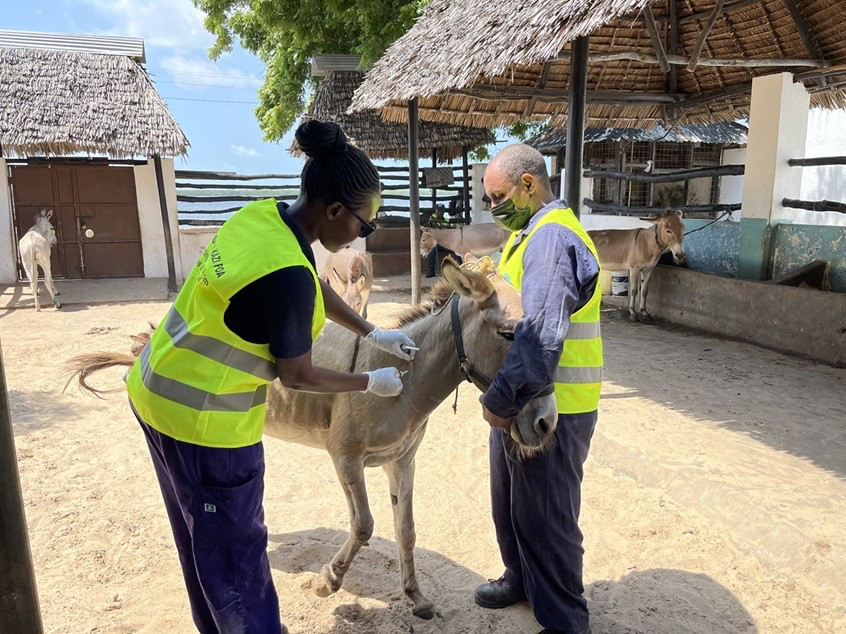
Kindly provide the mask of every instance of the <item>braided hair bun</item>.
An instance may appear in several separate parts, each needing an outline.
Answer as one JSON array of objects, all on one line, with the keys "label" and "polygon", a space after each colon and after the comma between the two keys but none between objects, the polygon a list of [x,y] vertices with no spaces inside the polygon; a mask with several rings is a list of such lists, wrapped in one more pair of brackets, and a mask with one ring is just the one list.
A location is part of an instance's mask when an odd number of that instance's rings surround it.
[{"label": "braided hair bun", "polygon": [[295,133],[295,138],[298,146],[305,155],[314,159],[318,159],[345,152],[348,146],[346,137],[340,126],[335,123],[315,120],[309,120],[298,127]]}]

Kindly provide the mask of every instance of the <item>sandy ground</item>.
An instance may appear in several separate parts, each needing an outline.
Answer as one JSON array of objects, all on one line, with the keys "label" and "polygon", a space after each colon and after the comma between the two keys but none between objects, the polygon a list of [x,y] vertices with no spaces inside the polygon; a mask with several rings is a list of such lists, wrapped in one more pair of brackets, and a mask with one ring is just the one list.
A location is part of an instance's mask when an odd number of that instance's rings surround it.
[{"label": "sandy ground", "polygon": [[[749,346],[683,331],[608,319],[604,325],[607,369],[600,419],[584,483],[585,582],[594,633],[667,632],[846,632],[846,549],[843,526],[846,506],[846,372]],[[60,364],[76,352],[128,349],[128,336],[165,312],[166,303],[150,303],[6,312],[0,322],[21,475],[45,627],[48,632],[193,632],[176,556],[143,438],[120,394],[102,402],[71,390],[61,394]],[[344,540],[348,524],[346,505],[327,454],[268,439],[266,509],[270,535],[269,553],[284,619],[294,634],[430,632],[536,632],[540,629],[526,606],[491,613],[473,605],[471,595],[475,585],[502,572],[490,518],[486,426],[479,415],[475,388],[461,387],[457,417],[446,402],[434,413],[418,457],[415,507],[418,539],[417,564],[421,588],[437,605],[442,617],[427,622],[414,618],[401,591],[387,486],[381,469],[368,471],[368,488],[377,528],[369,548],[363,549],[338,594],[323,600],[304,587]],[[374,295],[370,318],[385,320],[407,296]],[[120,380],[116,373],[101,378],[101,385]]]}]

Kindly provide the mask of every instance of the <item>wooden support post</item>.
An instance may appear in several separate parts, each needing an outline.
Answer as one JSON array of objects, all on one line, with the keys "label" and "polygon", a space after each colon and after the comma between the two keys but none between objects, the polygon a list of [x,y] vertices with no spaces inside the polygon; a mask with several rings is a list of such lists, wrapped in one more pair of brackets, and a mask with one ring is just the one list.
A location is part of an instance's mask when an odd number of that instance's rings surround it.
[{"label": "wooden support post", "polygon": [[160,154],[153,155],[155,169],[163,227],[168,274],[168,291],[174,293],[177,291],[176,277],[173,244],[171,229],[169,221],[166,192],[164,182],[163,171]]},{"label": "wooden support post", "polygon": [[0,349],[0,518],[0,616],[0,632],[41,634],[43,629],[21,490],[2,354]]},{"label": "wooden support post", "polygon": [[[800,11],[795,0],[783,0],[796,26],[800,36],[809,54],[818,59],[825,59],[824,55],[814,39],[809,26]],[[814,78],[818,88],[824,88],[826,84],[826,78],[822,76]]]},{"label": "wooden support post", "polygon": [[462,194],[463,196],[463,206],[465,218],[465,225],[471,224],[470,193],[470,172],[468,152],[468,149],[465,145],[462,149],[462,164],[463,186]]},{"label": "wooden support post", "polygon": [[565,169],[566,185],[563,189],[567,202],[578,219],[580,215],[582,166],[583,160],[584,130],[586,103],[587,72],[589,48],[589,36],[581,36],[572,41],[571,46],[572,57],[570,75],[568,110],[568,128],[566,142],[566,165]]},{"label": "wooden support post", "polygon": [[670,65],[667,59],[659,31],[656,24],[652,10],[650,5],[647,5],[644,10],[644,17],[647,28],[662,72],[666,74],[670,71]]},{"label": "wooden support post", "polygon": [[[434,188],[431,189],[432,213],[432,218],[436,218],[437,210],[437,190]],[[433,148],[431,152],[431,156],[432,168],[437,168],[437,149]]]},{"label": "wooden support post", "polygon": [[409,187],[410,243],[412,302],[413,306],[421,302],[421,272],[420,241],[421,237],[419,187],[420,182],[419,163],[419,124],[418,119],[419,107],[417,97],[408,102],[408,145],[409,167]]},{"label": "wooden support post", "polygon": [[717,0],[716,4],[700,34],[692,53],[687,67],[690,72],[694,72],[698,64],[698,60],[704,46],[706,40],[717,19],[721,15],[723,8],[724,0]]}]

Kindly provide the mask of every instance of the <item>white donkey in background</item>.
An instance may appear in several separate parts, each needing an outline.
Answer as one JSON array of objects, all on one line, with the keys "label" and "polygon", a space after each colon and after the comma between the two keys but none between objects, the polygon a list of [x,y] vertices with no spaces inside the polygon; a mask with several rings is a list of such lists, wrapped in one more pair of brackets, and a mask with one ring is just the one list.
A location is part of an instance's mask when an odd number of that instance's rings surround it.
[{"label": "white donkey in background", "polygon": [[51,247],[57,244],[56,232],[50,222],[52,215],[52,210],[48,211],[43,210],[35,218],[34,226],[19,240],[19,250],[23,266],[32,289],[36,310],[40,311],[38,295],[38,265],[44,271],[45,285],[57,310],[61,305],[55,296],[59,294],[52,281],[50,260],[51,252]]}]

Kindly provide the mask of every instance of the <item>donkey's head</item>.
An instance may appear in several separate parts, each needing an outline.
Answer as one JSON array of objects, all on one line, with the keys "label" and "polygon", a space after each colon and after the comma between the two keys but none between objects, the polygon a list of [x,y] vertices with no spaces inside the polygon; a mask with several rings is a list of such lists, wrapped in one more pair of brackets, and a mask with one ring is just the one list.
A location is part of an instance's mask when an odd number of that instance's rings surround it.
[{"label": "donkey's head", "polygon": [[436,238],[428,228],[422,228],[420,243],[420,253],[422,257],[427,257],[432,250],[436,247]]},{"label": "donkey's head", "polygon": [[362,256],[357,255],[350,261],[346,279],[343,278],[335,268],[331,268],[331,274],[334,281],[333,286],[338,289],[343,289],[339,293],[346,304],[359,314],[364,315],[368,302],[373,282],[372,267]]},{"label": "donkey's head", "polygon": [[[501,367],[514,339],[514,332],[518,322],[524,315],[519,293],[498,274],[489,258],[485,258],[476,264],[459,266],[449,257],[443,263],[443,275],[447,282],[462,299],[459,312],[465,352],[475,371],[489,380],[493,378]],[[551,394],[531,400],[515,418],[510,431],[511,438],[527,453],[541,448],[551,439],[557,424],[557,414],[555,396]]]},{"label": "donkey's head", "polygon": [[656,224],[656,238],[659,243],[672,251],[674,261],[679,264],[685,261],[685,252],[683,244],[684,234],[684,225],[682,221],[683,212],[679,210],[674,211],[670,208],[667,208],[664,213],[652,218],[643,218],[641,219]]},{"label": "donkey's head", "polygon": [[57,243],[57,238],[53,227],[50,221],[53,212],[42,209],[39,215],[34,218],[34,228],[45,237],[51,246],[55,246]]}]

